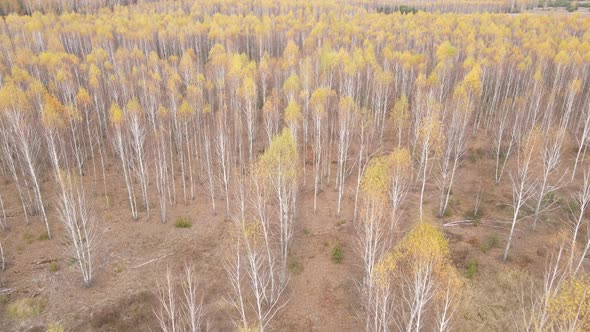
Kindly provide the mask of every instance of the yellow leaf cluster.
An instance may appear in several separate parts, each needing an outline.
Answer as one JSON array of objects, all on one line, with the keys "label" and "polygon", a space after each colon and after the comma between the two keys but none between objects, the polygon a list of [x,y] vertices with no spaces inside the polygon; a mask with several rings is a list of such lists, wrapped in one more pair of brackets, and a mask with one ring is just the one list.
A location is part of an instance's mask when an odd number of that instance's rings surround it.
[{"label": "yellow leaf cluster", "polygon": [[293,101],[289,102],[289,103],[285,111],[285,122],[288,124],[295,124],[302,120],[302,114],[300,110],[300,108],[297,102],[293,100]]},{"label": "yellow leaf cluster", "polygon": [[109,110],[110,121],[112,125],[116,126],[120,126],[122,124],[123,118],[123,112],[119,106],[114,102],[113,102]]},{"label": "yellow leaf cluster", "polygon": [[55,97],[47,93],[44,97],[44,107],[42,113],[42,120],[44,125],[49,128],[59,128],[63,127],[66,113],[66,109],[59,100]]},{"label": "yellow leaf cluster", "polygon": [[29,105],[28,100],[26,93],[15,84],[9,82],[0,89],[0,109],[11,109],[17,111],[24,111],[28,110]]},{"label": "yellow leaf cluster", "polygon": [[402,255],[409,257],[412,261],[432,261],[441,266],[445,264],[447,258],[450,253],[448,242],[442,233],[434,226],[427,222],[419,222],[402,241],[399,245],[398,248]]},{"label": "yellow leaf cluster", "polygon": [[339,106],[339,112],[343,114],[347,114],[351,112],[354,108],[355,107],[355,103],[353,99],[349,96],[342,96],[340,97]]},{"label": "yellow leaf cluster", "polygon": [[296,64],[298,60],[299,56],[299,49],[297,45],[292,41],[294,40],[288,40],[287,44],[283,53],[283,57],[285,62],[286,67],[294,67]]},{"label": "yellow leaf cluster", "polygon": [[478,96],[482,93],[481,78],[481,67],[476,63],[472,68],[467,74],[464,79],[464,84],[466,88],[472,95]]},{"label": "yellow leaf cluster", "polygon": [[243,221],[242,229],[244,238],[252,245],[255,245],[259,243],[262,239],[262,228],[260,222],[256,220],[252,221]]},{"label": "yellow leaf cluster", "polygon": [[389,189],[390,159],[388,156],[382,156],[371,159],[364,172],[361,181],[361,189],[365,195],[376,198],[382,198],[386,197]]},{"label": "yellow leaf cluster", "polygon": [[372,271],[373,277],[377,286],[384,288],[388,285],[392,277],[393,272],[396,270],[400,257],[400,253],[397,251],[389,251],[375,264]]},{"label": "yellow leaf cluster", "polygon": [[283,86],[283,91],[287,94],[296,94],[300,89],[300,80],[298,75],[294,72],[284,81]]},{"label": "yellow leaf cluster", "polygon": [[410,152],[405,148],[396,148],[389,156],[392,172],[396,173],[403,176],[409,176],[412,171],[412,162]]},{"label": "yellow leaf cluster", "polygon": [[437,114],[433,114],[425,117],[421,122],[419,129],[418,136],[421,141],[428,140],[430,145],[435,153],[439,152],[438,150],[444,138],[444,135],[442,129],[442,124]]},{"label": "yellow leaf cluster", "polygon": [[444,298],[446,290],[459,291],[463,284],[463,280],[449,259],[450,252],[448,242],[442,233],[432,224],[425,222],[418,222],[410,231],[394,248],[385,254],[375,265],[372,271],[375,282],[378,287],[385,288],[391,287],[411,277],[412,274],[416,272],[418,268],[426,264],[431,266],[434,280],[438,284],[442,286],[437,288],[435,295],[440,299]]},{"label": "yellow leaf cluster", "polygon": [[137,99],[135,98],[133,98],[127,103],[126,108],[127,113],[134,114],[140,114],[142,113],[142,109],[141,105]]},{"label": "yellow leaf cluster", "polygon": [[185,99],[184,99],[179,107],[178,114],[183,118],[187,118],[194,114],[194,110]]},{"label": "yellow leaf cluster", "polygon": [[92,101],[90,96],[88,92],[85,88],[80,88],[76,96],[76,102],[80,107],[87,108],[90,106]]},{"label": "yellow leaf cluster", "polygon": [[436,56],[438,61],[445,61],[454,57],[457,53],[457,50],[449,41],[445,41],[437,47],[436,52]]},{"label": "yellow leaf cluster", "polygon": [[310,102],[314,109],[317,113],[323,113],[325,110],[326,103],[329,97],[333,95],[334,91],[328,88],[326,88],[320,87],[322,88],[317,88],[312,94]]},{"label": "yellow leaf cluster", "polygon": [[257,332],[259,331],[258,327],[254,326],[239,326],[238,328],[238,332]]},{"label": "yellow leaf cluster", "polygon": [[403,125],[409,118],[409,102],[408,98],[406,94],[402,94],[396,101],[392,110],[391,118],[394,123],[398,123]]},{"label": "yellow leaf cluster", "polygon": [[571,323],[577,321],[579,322],[578,327],[580,331],[588,331],[590,328],[590,278],[586,275],[577,277],[573,277],[566,281],[560,288],[556,296],[549,300],[549,311],[552,322],[557,326],[566,326]]},{"label": "yellow leaf cluster", "polygon": [[271,181],[277,177],[283,177],[291,181],[297,180],[299,169],[297,145],[290,130],[284,127],[281,134],[274,137],[266,151],[259,158],[255,166],[255,173],[259,178],[266,179]]},{"label": "yellow leaf cluster", "polygon": [[248,75],[242,80],[242,85],[239,92],[241,96],[245,99],[250,100],[256,97],[256,85],[254,79],[249,75]]}]

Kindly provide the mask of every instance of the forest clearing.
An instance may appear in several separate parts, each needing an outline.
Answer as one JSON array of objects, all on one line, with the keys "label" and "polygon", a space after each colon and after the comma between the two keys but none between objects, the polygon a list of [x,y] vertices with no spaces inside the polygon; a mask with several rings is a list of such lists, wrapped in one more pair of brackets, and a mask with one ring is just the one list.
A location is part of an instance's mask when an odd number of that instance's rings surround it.
[{"label": "forest clearing", "polygon": [[486,1],[417,1],[413,2],[228,0],[200,1],[26,0],[0,2],[0,47],[0,331],[590,331],[590,157],[590,19],[586,2],[510,0]]}]

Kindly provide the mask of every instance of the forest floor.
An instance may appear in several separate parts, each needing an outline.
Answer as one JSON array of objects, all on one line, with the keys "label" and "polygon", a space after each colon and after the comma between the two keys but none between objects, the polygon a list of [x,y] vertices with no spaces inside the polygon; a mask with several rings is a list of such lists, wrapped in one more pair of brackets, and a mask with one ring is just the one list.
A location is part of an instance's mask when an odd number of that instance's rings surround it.
[{"label": "forest floor", "polygon": [[[91,172],[84,177],[91,195],[95,198],[94,207],[99,217],[100,241],[100,258],[92,287],[84,289],[76,265],[64,258],[64,232],[55,214],[55,197],[49,176],[44,181],[45,195],[54,236],[51,240],[43,239],[44,227],[38,217],[31,218],[30,224],[26,225],[13,183],[0,183],[0,190],[4,195],[10,229],[0,232],[7,263],[5,271],[0,272],[0,288],[11,291],[0,296],[0,331],[44,331],[49,324],[58,322],[71,331],[146,331],[158,327],[153,311],[157,306],[155,291],[157,283],[164,275],[168,266],[177,271],[186,263],[193,263],[198,273],[210,328],[214,331],[227,331],[232,329],[231,309],[227,303],[228,283],[223,264],[227,239],[225,235],[231,223],[224,215],[223,197],[218,197],[218,213],[214,215],[203,183],[197,189],[199,194],[186,207],[182,201],[182,191],[177,192],[178,205],[170,208],[168,223],[159,223],[156,199],[152,200],[152,217],[148,221],[144,210],[137,221],[132,220],[123,183],[116,164],[109,164],[107,168],[107,182],[110,204],[107,208],[101,184],[95,184]],[[435,218],[439,192],[433,179],[427,187],[426,215],[444,231],[450,242],[453,262],[468,281],[456,326],[457,330],[495,331],[513,330],[518,308],[518,292],[522,278],[527,274],[537,277],[543,272],[549,244],[557,228],[566,217],[563,205],[547,213],[537,230],[532,232],[528,218],[521,222],[507,263],[501,259],[508,229],[511,196],[508,168],[499,186],[493,183],[494,165],[484,137],[471,145],[458,172],[457,181],[452,192],[450,211],[445,218]],[[319,198],[319,210],[313,214],[313,188],[308,170],[308,182],[301,192],[289,265],[290,279],[285,299],[289,301],[271,324],[272,331],[358,331],[364,328],[356,284],[361,276],[360,260],[354,245],[354,230],[352,218],[355,176],[350,176],[341,217],[335,217],[336,194],[331,183],[325,183]],[[24,297],[37,299],[44,306],[40,316],[26,320],[10,319],[7,314],[7,304]],[[418,219],[418,191],[410,192],[400,224],[400,234]],[[447,222],[467,219],[481,190],[481,217],[474,225],[443,227]],[[332,251],[335,246],[341,246],[344,259],[339,263],[332,262]],[[175,219],[187,217],[192,223],[192,228],[175,228]],[[569,202],[569,193],[578,185],[574,183],[560,191],[561,202]]]}]

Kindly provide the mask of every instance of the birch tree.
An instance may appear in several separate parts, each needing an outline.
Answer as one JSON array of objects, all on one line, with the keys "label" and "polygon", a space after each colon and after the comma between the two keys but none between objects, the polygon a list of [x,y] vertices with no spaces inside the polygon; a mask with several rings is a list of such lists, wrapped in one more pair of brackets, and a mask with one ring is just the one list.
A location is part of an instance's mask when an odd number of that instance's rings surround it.
[{"label": "birch tree", "polygon": [[171,267],[167,267],[166,274],[163,280],[158,280],[156,293],[158,300],[158,308],[153,310],[161,330],[169,332],[176,331],[188,331],[193,332],[202,331],[205,325],[206,313],[203,302],[203,295],[194,266],[186,263],[181,273],[173,273]]},{"label": "birch tree", "polygon": [[363,275],[361,286],[361,293],[365,303],[367,329],[369,329],[375,311],[372,307],[374,303],[376,295],[374,268],[377,263],[387,251],[391,243],[391,228],[388,224],[387,211],[388,196],[390,183],[390,164],[391,160],[386,156],[381,156],[373,159],[369,162],[363,174],[361,185],[361,212],[359,221],[355,228],[356,234],[356,247],[362,259]]},{"label": "birch tree", "polygon": [[419,128],[417,140],[418,148],[418,154],[419,178],[421,182],[419,210],[421,220],[423,217],[424,194],[428,176],[432,167],[431,159],[440,154],[440,144],[444,136],[442,132],[441,123],[438,117],[438,105],[434,104],[428,115],[421,119],[419,124]]},{"label": "birch tree", "polygon": [[[586,172],[580,187],[574,195],[574,200],[576,204],[575,208],[571,208],[569,217],[566,221],[569,227],[571,236],[570,247],[570,252],[568,264],[569,268],[575,273],[579,271],[590,248],[590,233],[587,232],[590,230],[590,225],[585,217],[585,214],[590,206],[590,174]],[[582,227],[586,224],[586,237],[580,246],[579,242],[580,235],[583,230]]]},{"label": "birch tree", "polygon": [[389,198],[391,206],[390,232],[398,223],[403,207],[403,205],[412,184],[413,176],[413,170],[411,157],[409,151],[404,148],[396,148],[389,156],[391,167],[390,173]]},{"label": "birch tree", "polygon": [[350,172],[349,155],[349,149],[352,141],[353,133],[355,129],[356,113],[354,109],[356,106],[353,99],[349,97],[341,97],[338,110],[338,129],[337,133],[338,137],[337,146],[337,166],[335,186],[338,194],[337,201],[336,215],[339,216],[341,211],[341,203],[344,192],[345,181]]},{"label": "birch tree", "polygon": [[126,120],[123,122],[128,126],[130,143],[130,150],[132,158],[132,164],[131,168],[140,185],[142,195],[148,218],[150,217],[150,208],[148,191],[149,181],[148,167],[146,161],[145,143],[146,139],[146,131],[143,119],[143,111],[141,106],[137,100],[133,98],[126,106],[126,113],[125,111]]},{"label": "birch tree", "polygon": [[31,183],[34,207],[34,211],[39,212],[46,229],[48,237],[51,238],[51,233],[42,194],[40,177],[41,167],[40,163],[41,153],[41,140],[42,136],[38,134],[38,124],[35,120],[34,114],[28,99],[22,90],[10,83],[2,88],[0,98],[4,103],[2,107],[4,108],[4,117],[10,130],[8,138],[12,142],[11,146],[14,150],[19,167],[23,175],[24,184]]},{"label": "birch tree", "polygon": [[116,153],[118,155],[124,178],[127,191],[128,201],[129,201],[132,217],[135,221],[138,217],[136,198],[133,184],[133,180],[131,176],[131,168],[130,164],[131,160],[128,155],[129,153],[125,139],[123,136],[122,126],[124,119],[124,115],[122,110],[117,104],[113,103],[109,110],[110,120],[111,124],[114,128],[114,135],[113,142]]},{"label": "birch tree", "polygon": [[325,131],[327,115],[327,105],[328,99],[333,92],[333,91],[327,88],[318,88],[313,93],[310,102],[314,110],[313,117],[314,130],[313,149],[313,166],[314,188],[314,200],[313,209],[315,213],[317,210],[317,199],[322,183],[326,151],[329,147],[326,144],[327,135]]},{"label": "birch tree", "polygon": [[68,238],[68,254],[75,260],[82,275],[83,282],[85,287],[89,287],[93,280],[95,273],[95,264],[98,252],[97,247],[99,243],[98,238],[97,220],[90,206],[90,204],[80,180],[66,171],[62,176],[63,182],[62,192],[58,200],[58,212],[61,220],[67,232]]},{"label": "birch tree", "polygon": [[513,212],[507,241],[502,260],[506,261],[517,224],[522,220],[521,212],[522,208],[529,200],[533,196],[537,183],[537,179],[534,175],[534,163],[539,149],[540,141],[540,134],[538,129],[533,129],[527,134],[519,144],[517,151],[517,157],[514,171],[511,175],[512,189],[512,205]]},{"label": "birch tree", "polygon": [[462,157],[467,147],[467,126],[470,121],[471,107],[467,90],[462,84],[455,88],[453,108],[447,116],[448,118],[443,126],[444,136],[444,140],[442,143],[442,151],[440,161],[440,176],[438,181],[440,192],[438,216],[443,217],[447,209],[453,184],[454,184],[456,172]]},{"label": "birch tree", "polygon": [[369,302],[369,316],[367,322],[367,331],[388,331],[393,328],[403,331],[419,331],[425,329],[444,331],[451,330],[457,307],[461,299],[461,289],[463,282],[454,268],[450,260],[450,253],[447,241],[442,233],[429,223],[421,221],[415,225],[405,237],[391,250],[386,253],[375,265],[373,271],[375,278],[375,295]]},{"label": "birch tree", "polygon": [[278,208],[274,214],[278,220],[280,256],[280,281],[283,286],[287,281],[287,260],[293,233],[293,226],[296,219],[296,215],[297,197],[299,185],[299,170],[297,161],[299,160],[296,144],[290,131],[285,128],[282,133],[274,138],[266,152],[260,157],[256,165],[256,176],[259,181],[263,181],[264,185],[268,187],[268,194],[273,203]]},{"label": "birch tree", "polygon": [[571,180],[573,181],[575,177],[577,167],[580,161],[584,159],[584,157],[590,137],[590,102],[588,102],[586,106],[583,110],[583,116],[580,124],[581,130],[578,130],[576,134],[577,146],[577,151],[573,169],[572,174]]},{"label": "birch tree", "polygon": [[547,198],[552,194],[556,192],[564,183],[565,172],[554,179],[551,178],[558,170],[562,158],[563,144],[565,137],[565,128],[551,128],[545,136],[541,139],[539,151],[540,151],[539,162],[540,160],[541,173],[538,190],[536,192],[534,211],[533,230],[535,229],[541,215],[541,213],[549,209],[554,205],[555,201]]}]

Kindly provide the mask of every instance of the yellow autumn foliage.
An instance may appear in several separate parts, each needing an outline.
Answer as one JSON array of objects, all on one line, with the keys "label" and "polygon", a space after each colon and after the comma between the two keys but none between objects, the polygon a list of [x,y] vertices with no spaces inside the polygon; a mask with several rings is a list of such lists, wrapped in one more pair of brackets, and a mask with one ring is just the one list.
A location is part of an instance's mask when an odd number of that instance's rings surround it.
[{"label": "yellow autumn foliage", "polygon": [[76,96],[76,103],[81,107],[86,108],[91,106],[92,100],[88,92],[85,88],[80,88]]},{"label": "yellow autumn foliage", "polygon": [[300,80],[299,76],[295,73],[293,72],[284,82],[282,87],[284,92],[287,94],[296,94],[300,89]]},{"label": "yellow autumn foliage", "polygon": [[138,100],[134,98],[129,101],[126,106],[126,111],[127,113],[136,114],[141,114],[142,110],[141,104],[140,104]]},{"label": "yellow autumn foliage", "polygon": [[421,267],[430,264],[433,281],[440,286],[435,288],[434,298],[443,301],[447,290],[459,293],[464,281],[450,260],[450,251],[448,242],[444,235],[433,225],[427,222],[418,222],[394,248],[386,253],[374,266],[372,271],[376,286],[386,289],[391,287],[395,287],[412,276]]},{"label": "yellow autumn foliage", "polygon": [[266,151],[259,158],[255,166],[255,174],[260,178],[272,181],[275,177],[280,176],[291,181],[295,181],[298,176],[299,170],[297,145],[290,131],[286,128],[284,128],[281,134],[274,137]]},{"label": "yellow autumn foliage", "polygon": [[251,75],[247,75],[243,80],[240,89],[239,94],[245,99],[250,100],[256,97],[256,85],[254,80],[252,76]]},{"label": "yellow autumn foliage", "polygon": [[391,114],[391,118],[394,123],[394,126],[402,125],[406,123],[409,117],[409,101],[407,95],[403,94],[395,101]]},{"label": "yellow autumn foliage", "polygon": [[402,256],[407,258],[411,261],[417,262],[422,261],[433,261],[437,265],[441,267],[449,262],[447,261],[450,251],[448,242],[444,235],[434,226],[427,222],[419,222],[414,227],[402,241],[397,248],[400,252]]},{"label": "yellow autumn foliage", "polygon": [[183,100],[180,105],[178,109],[178,114],[183,118],[187,118],[191,116],[194,112],[194,110],[189,104],[187,101],[188,100]]},{"label": "yellow autumn foliage", "polygon": [[113,102],[109,110],[110,121],[112,125],[116,126],[120,126],[122,124],[123,118],[123,112],[119,106],[115,103]]},{"label": "yellow autumn foliage", "polygon": [[333,95],[334,91],[328,88],[320,87],[322,88],[317,88],[313,93],[311,97],[310,103],[313,107],[316,112],[319,113],[323,113],[325,110],[326,103],[329,97]]},{"label": "yellow autumn foliage", "polygon": [[300,108],[297,102],[293,100],[293,101],[290,102],[285,110],[285,122],[288,124],[295,124],[302,120],[302,116]]},{"label": "yellow autumn foliage", "polygon": [[46,93],[44,97],[44,107],[42,113],[42,120],[44,125],[49,128],[59,128],[63,127],[66,115],[66,107],[56,98],[52,95]]},{"label": "yellow autumn foliage", "polygon": [[590,330],[590,278],[587,274],[582,276],[572,277],[563,283],[559,289],[556,296],[550,299],[548,309],[551,321],[554,326],[560,326],[564,327],[569,325],[576,321],[578,322],[576,331],[586,331]]},{"label": "yellow autumn foliage", "polygon": [[364,194],[370,197],[377,198],[383,198],[387,197],[389,187],[390,161],[387,155],[371,159],[363,173],[361,181],[361,189]]},{"label": "yellow autumn foliage", "polygon": [[398,175],[407,177],[411,176],[412,170],[412,161],[410,153],[407,148],[396,148],[390,153],[389,157],[391,168],[391,172],[396,173]]}]

